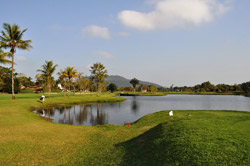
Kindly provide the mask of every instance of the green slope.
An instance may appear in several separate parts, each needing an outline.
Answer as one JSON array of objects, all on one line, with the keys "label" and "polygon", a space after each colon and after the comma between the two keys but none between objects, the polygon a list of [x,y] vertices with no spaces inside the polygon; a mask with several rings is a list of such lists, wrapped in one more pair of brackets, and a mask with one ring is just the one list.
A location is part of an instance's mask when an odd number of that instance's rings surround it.
[{"label": "green slope", "polygon": [[[219,165],[250,165],[250,154],[247,152],[250,150],[249,135],[250,130],[248,126],[250,123],[250,118],[249,113],[214,111],[209,112],[207,111],[190,111],[192,116],[184,116],[188,113],[181,111],[179,112],[175,111],[175,117],[157,125],[141,135],[118,145],[123,148],[124,152],[123,163],[127,163],[124,165],[152,165],[156,166],[169,165],[212,165],[210,166]],[[162,112],[162,116],[167,116],[166,113]],[[155,114],[149,116],[154,119]]]}]

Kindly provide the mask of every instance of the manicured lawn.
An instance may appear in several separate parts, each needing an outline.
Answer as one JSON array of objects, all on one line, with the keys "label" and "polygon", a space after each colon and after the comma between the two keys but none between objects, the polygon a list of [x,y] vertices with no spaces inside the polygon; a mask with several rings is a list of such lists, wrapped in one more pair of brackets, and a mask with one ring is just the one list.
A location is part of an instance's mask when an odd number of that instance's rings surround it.
[{"label": "manicured lawn", "polygon": [[[10,95],[6,95],[0,94],[0,165],[6,166],[13,165],[102,165],[203,165],[250,165],[250,128],[250,113],[245,112],[225,111],[174,111],[174,117],[168,117],[168,111],[161,111],[146,116],[142,118],[129,127],[127,126],[108,125],[91,127],[66,125],[47,122],[38,115],[29,111],[31,107],[38,107],[43,105],[37,101],[41,95],[37,94],[29,94],[17,95],[17,99],[12,101]],[[66,103],[100,101],[106,102],[122,100],[107,94],[103,94],[100,98],[93,94],[89,95],[76,95],[69,98],[62,95],[53,94],[50,99],[46,98],[45,104]],[[186,116],[189,112],[192,116]]]}]

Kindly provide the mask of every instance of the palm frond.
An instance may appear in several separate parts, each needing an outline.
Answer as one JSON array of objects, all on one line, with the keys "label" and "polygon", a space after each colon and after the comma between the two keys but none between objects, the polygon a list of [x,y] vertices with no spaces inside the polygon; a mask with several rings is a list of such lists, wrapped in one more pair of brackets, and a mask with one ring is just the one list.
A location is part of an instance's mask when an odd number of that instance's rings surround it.
[{"label": "palm frond", "polygon": [[32,41],[30,40],[22,40],[23,35],[27,30],[28,29],[21,30],[19,26],[16,24],[11,25],[6,23],[4,23],[3,26],[4,31],[1,31],[2,35],[0,35],[0,39],[4,44],[5,42],[4,48],[8,48],[8,47],[12,49],[12,52],[15,52],[16,47],[20,49],[27,50],[28,50],[33,47],[30,45]]},{"label": "palm frond", "polygon": [[12,54],[11,52],[3,52],[0,48],[0,63],[5,64],[12,64],[12,61],[5,58],[8,57],[9,55],[13,55]]},{"label": "palm frond", "polygon": [[18,40],[22,40],[23,33],[27,31],[27,29],[22,30],[18,35],[17,38]]}]

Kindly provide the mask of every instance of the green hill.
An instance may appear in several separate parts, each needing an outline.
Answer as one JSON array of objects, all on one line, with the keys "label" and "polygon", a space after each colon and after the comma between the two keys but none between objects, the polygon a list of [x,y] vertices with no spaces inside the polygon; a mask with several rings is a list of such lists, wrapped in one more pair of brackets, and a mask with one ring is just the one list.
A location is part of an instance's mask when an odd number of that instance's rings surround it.
[{"label": "green hill", "polygon": [[[122,87],[129,87],[132,85],[128,82],[130,82],[130,79],[125,78],[121,76],[115,75],[111,75],[105,80],[109,83],[107,84],[112,83],[113,83],[117,85],[119,88]],[[140,84],[149,85],[154,85],[159,88],[163,86],[150,82],[138,80],[140,81]]]},{"label": "green hill", "polygon": [[161,120],[160,115],[168,120],[159,124],[142,134],[132,139],[118,145],[124,150],[123,162],[127,165],[134,165],[138,166],[143,165],[165,166],[172,165],[205,165],[209,166],[220,165],[249,165],[250,161],[250,156],[248,152],[250,148],[250,145],[248,141],[249,130],[246,125],[249,124],[249,113],[245,112],[213,111],[188,111],[193,116],[187,116],[187,111],[174,111],[175,117],[171,118],[166,114],[169,112],[161,112],[145,116],[138,122],[144,124],[150,121],[149,119],[157,121]]}]

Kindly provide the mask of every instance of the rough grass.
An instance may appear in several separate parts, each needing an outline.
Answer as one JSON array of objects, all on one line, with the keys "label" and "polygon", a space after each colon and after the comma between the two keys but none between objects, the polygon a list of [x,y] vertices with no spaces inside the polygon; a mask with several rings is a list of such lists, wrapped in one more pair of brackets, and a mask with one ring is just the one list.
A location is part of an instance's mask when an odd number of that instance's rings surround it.
[{"label": "rough grass", "polygon": [[[250,136],[249,128],[250,124],[250,113],[245,112],[223,111],[174,111],[174,117],[168,117],[168,111],[161,111],[145,116],[130,126],[107,125],[91,127],[66,125],[51,123],[44,120],[37,115],[28,110],[32,107],[38,107],[43,105],[37,101],[41,95],[33,94],[27,94],[23,95],[17,95],[17,99],[12,101],[10,95],[0,95],[0,165],[78,165],[175,165],[250,165],[250,144],[249,140]],[[50,99],[46,99],[46,104],[65,103],[100,101],[117,101],[122,100],[109,95],[102,95],[100,98],[95,95],[76,95],[69,98],[59,95],[53,94]],[[189,112],[192,116],[186,116]]]}]

